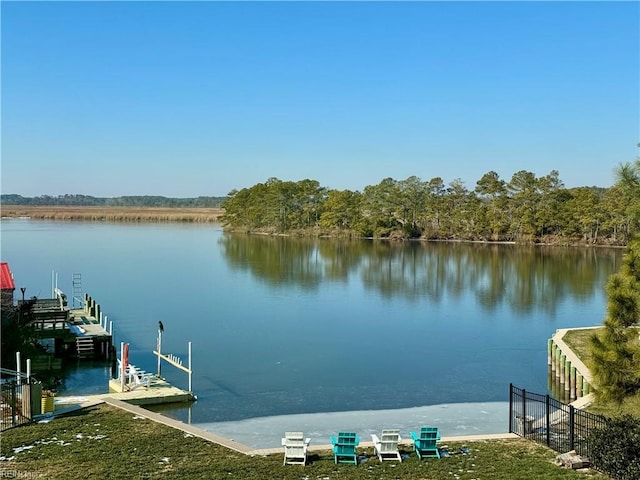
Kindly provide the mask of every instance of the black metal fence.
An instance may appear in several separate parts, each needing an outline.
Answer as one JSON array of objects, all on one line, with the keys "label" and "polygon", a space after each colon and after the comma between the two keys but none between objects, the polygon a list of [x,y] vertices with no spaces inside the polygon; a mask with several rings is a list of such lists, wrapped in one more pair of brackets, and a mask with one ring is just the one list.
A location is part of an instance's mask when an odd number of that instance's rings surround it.
[{"label": "black metal fence", "polygon": [[7,381],[3,379],[0,385],[0,430],[11,428],[31,421],[34,414],[40,413],[35,403],[41,401],[40,392],[41,388],[39,384],[32,383],[28,380],[16,381],[18,380]]},{"label": "black metal fence", "polygon": [[528,392],[511,384],[509,402],[509,432],[515,433],[523,437],[545,445],[558,452],[563,453],[574,450],[580,455],[589,457],[589,435],[595,429],[605,426],[607,419],[602,416],[589,413],[559,401],[547,395]]}]

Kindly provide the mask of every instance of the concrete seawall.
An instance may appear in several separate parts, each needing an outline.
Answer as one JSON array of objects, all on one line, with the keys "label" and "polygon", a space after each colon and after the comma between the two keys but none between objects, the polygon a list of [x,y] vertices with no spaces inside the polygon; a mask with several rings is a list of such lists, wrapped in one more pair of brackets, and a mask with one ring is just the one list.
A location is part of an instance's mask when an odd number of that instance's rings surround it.
[{"label": "concrete seawall", "polygon": [[[591,393],[592,387],[592,375],[588,368],[583,362],[564,341],[564,337],[567,332],[571,330],[582,330],[584,329],[558,329],[553,336],[548,342],[548,362],[550,381],[554,383],[555,389],[560,395],[558,395],[571,402],[587,397]],[[599,327],[585,327],[584,330],[601,328]],[[579,403],[584,406],[584,400]]]}]

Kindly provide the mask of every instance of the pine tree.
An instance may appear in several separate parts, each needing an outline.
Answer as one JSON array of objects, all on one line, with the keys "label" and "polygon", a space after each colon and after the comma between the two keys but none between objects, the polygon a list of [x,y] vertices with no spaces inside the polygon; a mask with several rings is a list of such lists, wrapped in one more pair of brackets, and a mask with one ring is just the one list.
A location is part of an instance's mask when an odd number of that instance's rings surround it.
[{"label": "pine tree", "polygon": [[[607,283],[606,292],[608,297],[607,314],[604,323],[604,331],[600,335],[594,334],[591,339],[592,370],[597,398],[603,401],[611,400],[621,404],[626,397],[640,391],[640,341],[637,329],[632,327],[640,321],[640,237],[636,237],[628,243],[620,272],[612,275]],[[618,179],[617,186],[625,190],[631,199],[630,206],[638,205],[640,198],[640,159],[633,164],[621,165],[617,173]],[[631,208],[630,213],[636,222],[640,219],[640,210]]]}]

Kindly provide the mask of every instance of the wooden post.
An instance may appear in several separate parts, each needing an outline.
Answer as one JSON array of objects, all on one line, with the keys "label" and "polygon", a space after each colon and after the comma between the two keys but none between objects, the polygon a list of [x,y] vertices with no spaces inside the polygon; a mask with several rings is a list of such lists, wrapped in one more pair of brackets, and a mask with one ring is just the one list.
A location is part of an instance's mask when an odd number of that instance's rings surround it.
[{"label": "wooden post", "polygon": [[17,371],[16,377],[16,381],[19,386],[21,383],[21,356],[20,351],[16,352],[16,373]]},{"label": "wooden post", "polygon": [[583,395],[583,377],[581,373],[577,371],[576,372],[576,398],[581,398]]},{"label": "wooden post", "polygon": [[157,377],[161,377],[161,356],[162,349],[161,351],[162,345],[162,332],[159,328],[158,333],[157,346],[157,350],[160,355],[158,356],[157,367]]},{"label": "wooden post", "polygon": [[575,400],[576,398],[576,368],[573,366],[571,366],[570,375],[570,386],[569,390],[570,396],[570,400]]},{"label": "wooden post", "polygon": [[192,393],[192,344],[190,340],[188,343],[188,367],[189,371],[188,376],[189,374],[188,381],[188,391]]},{"label": "wooden post", "polygon": [[120,356],[121,362],[121,366],[119,374],[120,376],[120,382],[121,392],[125,392],[125,368],[126,368],[124,364],[124,342],[121,342],[121,351]]},{"label": "wooden post", "polygon": [[553,351],[553,347],[554,343],[552,339],[549,339],[548,342],[548,365],[551,366],[552,364]]}]

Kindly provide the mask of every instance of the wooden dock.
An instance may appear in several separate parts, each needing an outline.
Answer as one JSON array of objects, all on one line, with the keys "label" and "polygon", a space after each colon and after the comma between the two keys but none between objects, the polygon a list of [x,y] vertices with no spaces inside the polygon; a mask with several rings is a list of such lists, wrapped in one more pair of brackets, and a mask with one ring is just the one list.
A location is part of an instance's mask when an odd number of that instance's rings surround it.
[{"label": "wooden dock", "polygon": [[150,375],[148,385],[143,384],[137,385],[130,389],[125,388],[122,392],[120,379],[111,379],[109,382],[109,397],[136,405],[155,405],[167,403],[189,402],[195,400],[193,393],[178,388],[172,385],[162,378],[155,375]]}]

